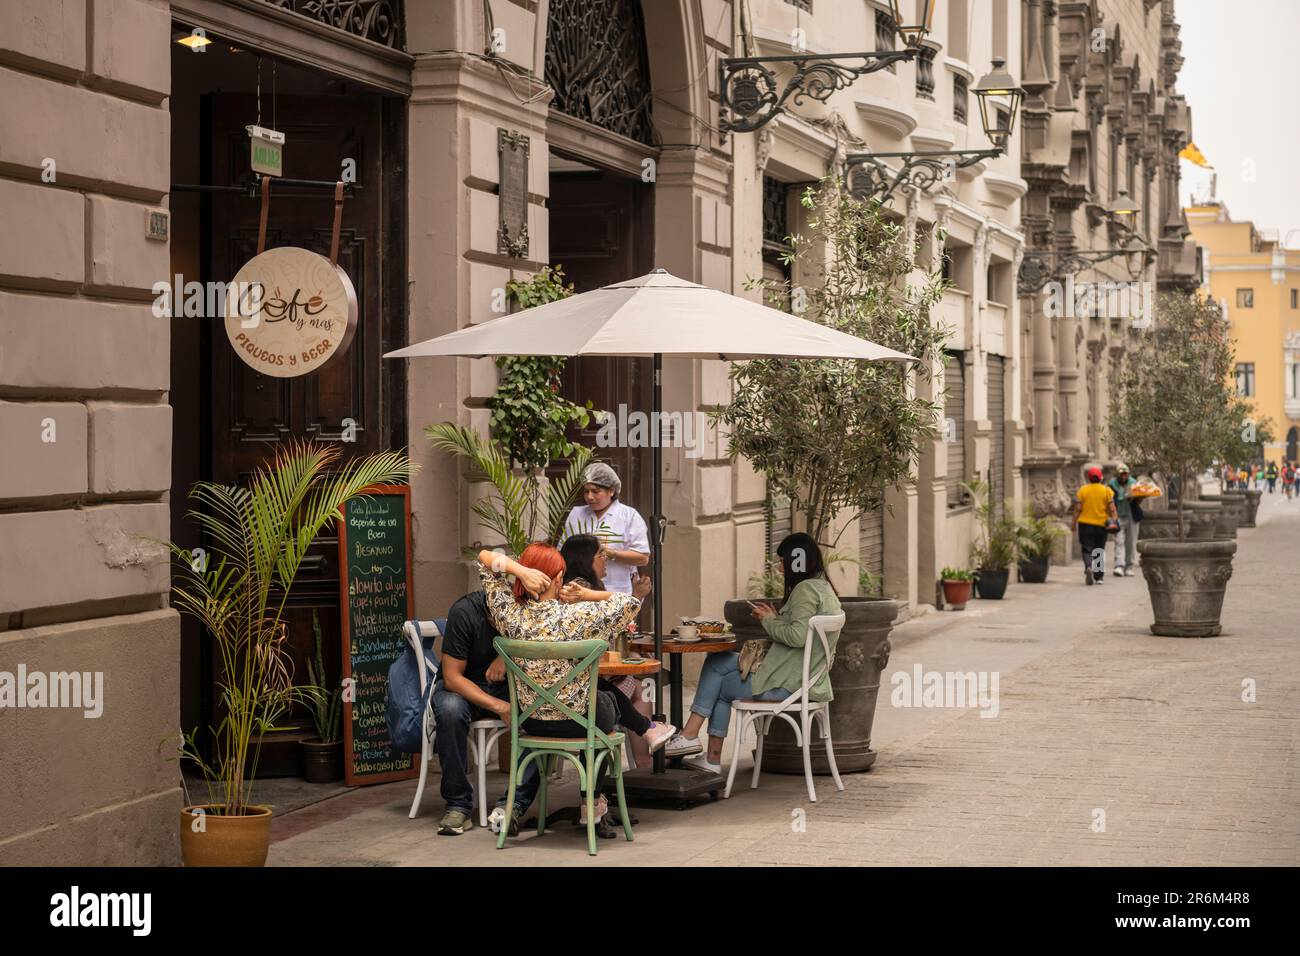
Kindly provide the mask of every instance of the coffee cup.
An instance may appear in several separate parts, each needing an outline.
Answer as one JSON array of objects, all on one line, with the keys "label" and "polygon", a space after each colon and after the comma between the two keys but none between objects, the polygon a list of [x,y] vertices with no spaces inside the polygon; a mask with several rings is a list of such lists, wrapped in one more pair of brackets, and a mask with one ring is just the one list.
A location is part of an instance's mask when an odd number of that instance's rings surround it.
[{"label": "coffee cup", "polygon": [[681,625],[676,629],[678,639],[688,641],[693,641],[699,638],[699,630],[697,626],[691,625]]}]

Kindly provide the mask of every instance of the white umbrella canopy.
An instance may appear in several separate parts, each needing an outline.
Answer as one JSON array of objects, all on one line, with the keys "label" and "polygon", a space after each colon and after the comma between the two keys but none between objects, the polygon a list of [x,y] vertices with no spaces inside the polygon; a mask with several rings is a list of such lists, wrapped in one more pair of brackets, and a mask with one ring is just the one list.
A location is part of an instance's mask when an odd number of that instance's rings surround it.
[{"label": "white umbrella canopy", "polygon": [[769,357],[856,359],[874,361],[916,361],[913,357],[758,303],[678,278],[660,269],[646,275],[562,299],[384,354],[386,359],[433,356],[570,355],[649,357],[658,354],[688,358],[736,360]]}]

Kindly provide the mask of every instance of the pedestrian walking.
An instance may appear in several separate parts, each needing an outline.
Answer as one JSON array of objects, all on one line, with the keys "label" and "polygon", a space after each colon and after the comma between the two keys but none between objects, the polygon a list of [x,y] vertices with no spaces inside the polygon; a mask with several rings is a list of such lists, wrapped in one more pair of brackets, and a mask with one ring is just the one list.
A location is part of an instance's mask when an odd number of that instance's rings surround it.
[{"label": "pedestrian walking", "polygon": [[1279,472],[1276,462],[1270,461],[1267,465],[1265,475],[1268,487],[1267,489],[1269,494],[1274,494],[1275,487]]},{"label": "pedestrian walking", "polygon": [[1287,500],[1291,500],[1293,495],[1293,490],[1296,477],[1296,471],[1292,462],[1288,460],[1285,464],[1282,473],[1283,488]]},{"label": "pedestrian walking", "polygon": [[1116,476],[1106,483],[1112,494],[1119,525],[1119,530],[1115,539],[1113,570],[1114,576],[1134,576],[1135,552],[1137,537],[1137,525],[1132,508],[1134,500],[1130,494],[1136,482],[1131,476],[1127,465],[1121,462],[1116,465]]},{"label": "pedestrian walking", "polygon": [[1102,483],[1102,468],[1094,466],[1087,470],[1087,482],[1078,490],[1073,510],[1073,528],[1077,530],[1085,569],[1085,583],[1090,586],[1103,584],[1105,575],[1105,546],[1109,528],[1113,526],[1118,531],[1118,517],[1112,490]]}]

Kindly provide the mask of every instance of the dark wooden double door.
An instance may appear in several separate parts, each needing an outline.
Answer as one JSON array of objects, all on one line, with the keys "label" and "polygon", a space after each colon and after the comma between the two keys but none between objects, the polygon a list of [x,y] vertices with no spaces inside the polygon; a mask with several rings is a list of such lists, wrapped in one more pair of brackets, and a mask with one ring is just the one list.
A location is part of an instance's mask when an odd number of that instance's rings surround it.
[{"label": "dark wooden double door", "polygon": [[[210,386],[207,390],[208,454],[207,478],[225,484],[246,484],[254,472],[296,439],[339,447],[343,460],[406,444],[402,363],[383,362],[382,352],[405,342],[405,266],[400,213],[405,194],[401,170],[401,105],[380,97],[351,95],[335,97],[280,97],[278,128],[286,133],[285,177],[305,180],[336,181],[348,159],[354,160],[357,187],[344,203],[338,260],[355,287],[359,310],[357,330],[348,352],[314,374],[290,378],[268,378],[244,363],[232,349],[221,321],[209,321]],[[341,659],[337,535],[331,531],[320,536],[304,560],[284,614],[296,683],[307,683],[307,662],[315,656],[314,624],[319,626],[328,681],[339,680]],[[266,247],[299,246],[328,256],[333,222],[333,190],[272,185]],[[256,253],[260,202],[234,193],[214,193],[208,203],[206,268],[209,279],[227,281]],[[209,183],[238,184],[250,181],[248,138],[243,128],[257,112],[251,96],[214,94],[207,98]],[[264,741],[260,776],[295,774],[297,738],[311,735],[306,713],[296,713],[291,723],[305,728]],[[208,714],[218,720],[216,688],[211,686]],[[219,679],[208,662],[209,685]]]},{"label": "dark wooden double door", "polygon": [[[648,273],[653,267],[653,187],[637,179],[608,172],[576,173],[554,172],[549,180],[550,264],[562,268],[579,293]],[[595,408],[617,414],[621,403],[629,413],[652,411],[652,362],[646,358],[576,357],[567,363],[562,394],[578,404],[590,400]],[[649,524],[652,508],[652,462],[649,448],[599,447],[597,443],[598,424],[593,421],[586,429],[572,429],[571,439],[593,449],[595,459],[609,463],[619,475],[623,486],[621,500],[638,510]]]}]

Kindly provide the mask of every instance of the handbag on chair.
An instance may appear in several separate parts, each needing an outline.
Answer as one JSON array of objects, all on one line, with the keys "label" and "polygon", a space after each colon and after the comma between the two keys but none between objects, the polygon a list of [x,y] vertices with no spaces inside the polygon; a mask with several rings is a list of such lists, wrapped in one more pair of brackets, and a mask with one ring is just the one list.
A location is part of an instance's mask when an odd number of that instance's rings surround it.
[{"label": "handbag on chair", "polygon": [[772,640],[765,638],[748,640],[743,644],[739,652],[738,668],[741,680],[747,680],[751,675],[760,666],[772,644]]}]

